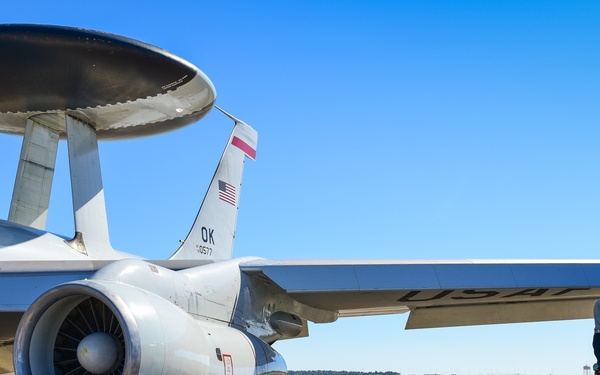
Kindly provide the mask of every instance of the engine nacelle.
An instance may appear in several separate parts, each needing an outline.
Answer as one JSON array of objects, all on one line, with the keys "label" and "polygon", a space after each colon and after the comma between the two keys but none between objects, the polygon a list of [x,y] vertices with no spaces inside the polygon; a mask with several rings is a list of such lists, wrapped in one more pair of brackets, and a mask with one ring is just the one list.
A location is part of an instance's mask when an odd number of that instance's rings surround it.
[{"label": "engine nacelle", "polygon": [[15,374],[129,374],[186,374],[219,375],[246,375],[285,374],[287,370],[283,358],[267,344],[251,335],[225,325],[196,320],[174,304],[150,292],[125,284],[95,280],[84,280],[61,285],[44,294],[34,302],[24,315],[16,333],[14,349]]}]

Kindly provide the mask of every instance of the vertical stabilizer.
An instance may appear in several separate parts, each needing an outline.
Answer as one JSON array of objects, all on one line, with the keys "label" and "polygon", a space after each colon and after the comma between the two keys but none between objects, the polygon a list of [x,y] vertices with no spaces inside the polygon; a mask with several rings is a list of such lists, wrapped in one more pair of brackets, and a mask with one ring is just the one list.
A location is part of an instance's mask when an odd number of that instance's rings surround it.
[{"label": "vertical stabilizer", "polygon": [[180,247],[170,259],[197,259],[218,260],[231,259],[235,234],[244,163],[246,157],[255,160],[258,134],[252,127],[216,107],[236,122],[235,126],[209,187],[195,221],[189,234]]}]

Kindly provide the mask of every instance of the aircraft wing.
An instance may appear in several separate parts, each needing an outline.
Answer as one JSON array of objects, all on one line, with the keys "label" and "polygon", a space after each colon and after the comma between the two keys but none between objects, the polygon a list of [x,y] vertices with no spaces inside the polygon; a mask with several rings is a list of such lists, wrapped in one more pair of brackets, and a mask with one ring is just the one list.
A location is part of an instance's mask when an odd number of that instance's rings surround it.
[{"label": "aircraft wing", "polygon": [[583,260],[483,261],[369,261],[362,262],[344,261],[281,261],[255,260],[239,264],[243,273],[278,286],[297,302],[316,309],[337,312],[339,317],[387,314],[410,312],[406,329],[504,323],[591,318],[593,303],[600,295],[600,262]]}]

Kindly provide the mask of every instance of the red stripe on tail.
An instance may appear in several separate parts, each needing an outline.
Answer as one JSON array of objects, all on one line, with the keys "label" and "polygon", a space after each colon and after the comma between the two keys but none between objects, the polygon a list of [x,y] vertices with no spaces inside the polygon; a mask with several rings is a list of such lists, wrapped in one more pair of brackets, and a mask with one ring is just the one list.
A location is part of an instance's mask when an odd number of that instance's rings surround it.
[{"label": "red stripe on tail", "polygon": [[256,159],[256,150],[249,145],[241,139],[235,136],[234,136],[232,140],[231,144],[237,147],[241,150],[246,153],[247,156],[254,160]]}]

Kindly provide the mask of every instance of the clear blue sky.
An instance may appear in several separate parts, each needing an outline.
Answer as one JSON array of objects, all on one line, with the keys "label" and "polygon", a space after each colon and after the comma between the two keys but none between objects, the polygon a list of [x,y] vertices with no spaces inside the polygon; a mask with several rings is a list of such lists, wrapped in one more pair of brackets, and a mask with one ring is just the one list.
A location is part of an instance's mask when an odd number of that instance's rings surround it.
[{"label": "clear blue sky", "polygon": [[[235,252],[237,256],[256,255],[274,259],[453,259],[476,258],[599,258],[600,240],[600,1],[313,1],[291,2],[116,1],[18,2],[1,1],[0,23],[43,23],[85,27],[127,36],[160,46],[192,62],[210,76],[217,88],[219,105],[255,127],[260,133],[257,161],[246,166]],[[502,373],[579,375],[584,365],[594,363],[591,348],[592,320],[579,321],[403,331],[407,316],[349,318],[329,325],[310,325],[311,337],[275,344],[292,369],[387,370],[415,373],[472,374]],[[138,140],[102,143],[100,151],[113,247],[152,258],[168,258],[188,232],[231,128],[230,121],[215,111],[201,122],[172,133]],[[66,145],[61,144],[47,229],[69,236],[73,231]],[[0,134],[0,198],[0,217],[7,215],[21,139]]]}]

